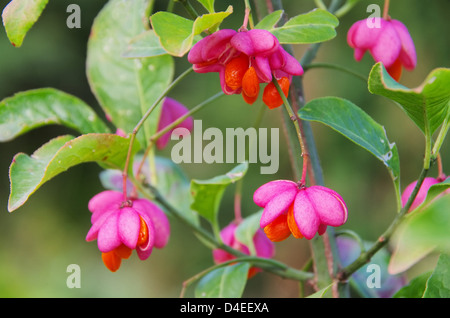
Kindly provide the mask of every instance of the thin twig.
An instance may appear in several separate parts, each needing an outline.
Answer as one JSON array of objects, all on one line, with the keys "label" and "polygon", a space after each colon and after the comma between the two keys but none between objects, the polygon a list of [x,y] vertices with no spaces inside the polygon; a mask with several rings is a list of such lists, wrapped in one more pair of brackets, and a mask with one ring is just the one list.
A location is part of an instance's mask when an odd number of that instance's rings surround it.
[{"label": "thin twig", "polygon": [[406,204],[396,216],[395,218],[388,228],[368,250],[360,254],[360,256],[352,263],[343,269],[338,273],[338,279],[342,282],[346,281],[354,272],[364,265],[382,248],[387,244],[395,230],[399,225],[410,208],[415,199],[424,180],[428,172],[428,169],[423,169],[417,181],[417,183]]},{"label": "thin twig", "polygon": [[134,146],[134,142],[137,134],[144,123],[150,115],[172,89],[184,78],[191,72],[194,70],[191,66],[189,69],[188,69],[180,75],[167,87],[143,116],[134,128],[130,138],[130,141],[127,155],[124,168],[122,175],[123,179],[123,184],[124,202],[127,198],[127,183],[129,168],[133,146]]}]

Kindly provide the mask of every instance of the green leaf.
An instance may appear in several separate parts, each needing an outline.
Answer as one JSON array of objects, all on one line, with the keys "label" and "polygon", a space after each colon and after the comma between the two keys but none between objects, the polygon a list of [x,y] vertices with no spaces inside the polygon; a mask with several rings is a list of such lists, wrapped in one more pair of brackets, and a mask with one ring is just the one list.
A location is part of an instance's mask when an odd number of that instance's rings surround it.
[{"label": "green leaf", "polygon": [[74,129],[83,134],[90,133],[108,133],[109,129],[90,107],[81,100],[73,96],[51,88],[43,88],[18,93],[11,97],[7,98],[0,102],[0,142],[8,141],[31,130],[45,125],[58,124]]},{"label": "green leaf", "polygon": [[48,2],[48,0],[12,0],[4,9],[2,13],[3,24],[4,24],[7,35],[12,45],[19,48],[21,46],[26,35],[29,30],[34,24],[37,21]]},{"label": "green leaf", "polygon": [[216,31],[218,27],[226,17],[233,13],[233,6],[228,6],[227,10],[222,12],[213,13],[207,14],[200,16],[195,19],[193,28],[192,32],[194,36],[202,33],[203,32],[212,32]]},{"label": "green leaf", "polygon": [[217,226],[217,217],[221,200],[225,190],[229,185],[241,179],[245,174],[248,168],[248,163],[242,163],[224,175],[217,176],[211,179],[205,180],[197,180],[195,179],[191,180],[191,192],[192,198],[191,209],[198,212],[202,216],[210,222],[213,226]]},{"label": "green leaf", "polygon": [[284,12],[283,10],[277,10],[266,16],[255,26],[255,29],[262,29],[269,30],[274,29],[277,23],[278,23],[282,16]]},{"label": "green leaf", "polygon": [[312,294],[307,297],[308,298],[323,298],[328,297],[329,292],[332,287],[335,283],[331,283],[331,284]]},{"label": "green leaf", "polygon": [[342,98],[332,97],[324,97],[312,100],[299,110],[298,114],[301,119],[320,122],[332,128],[371,153],[382,162],[388,169],[394,183],[396,189],[397,197],[400,198],[400,167],[398,151],[395,143],[390,143],[386,135],[385,129],[371,118],[371,117],[360,108],[351,102]]},{"label": "green leaf", "polygon": [[[450,186],[450,177],[446,177],[448,178],[443,181],[435,184],[431,186],[427,193],[427,198],[426,198],[424,203],[427,204],[437,197],[443,193],[441,192],[447,191]],[[445,193],[450,193],[448,192],[447,192]]]},{"label": "green leaf", "polygon": [[[362,266],[355,272],[352,275],[348,281],[351,288],[358,295],[365,298],[391,297],[398,289],[404,285],[405,276],[401,275],[390,275],[388,271],[388,266],[391,254],[387,248],[383,246],[376,254],[371,257],[370,261]],[[366,241],[359,241],[355,236],[347,237],[339,235],[336,239],[336,243],[339,250],[339,258],[341,266],[345,267],[351,264],[360,256],[362,252],[369,250],[374,244],[374,242]],[[368,284],[368,280],[374,281],[372,279],[375,272],[379,275],[379,286],[375,287]],[[376,264],[376,268],[372,266]]]},{"label": "green leaf", "polygon": [[[78,164],[89,162],[97,162],[105,167],[117,169],[123,169],[126,158],[129,145],[129,139],[113,134],[87,134],[76,138],[70,135],[62,136],[53,139],[34,152],[31,156],[21,153],[17,154],[14,158],[10,167],[10,175],[11,189],[8,208],[10,212],[15,210],[24,204],[31,195],[46,182],[61,173]],[[135,146],[134,152],[137,150]]]},{"label": "green leaf", "polygon": [[450,252],[450,212],[450,195],[448,194],[440,197],[410,213],[397,229],[392,238],[393,254],[389,266],[389,273],[398,273],[406,270],[434,250],[439,250],[445,252]]},{"label": "green leaf", "polygon": [[260,211],[249,216],[242,221],[237,227],[235,231],[235,236],[236,240],[248,247],[250,251],[250,255],[256,255],[256,252],[253,240],[255,234],[260,227],[260,222],[262,211]]},{"label": "green leaf", "polygon": [[[139,59],[129,59],[121,57],[131,40],[145,31],[148,26],[144,23],[145,19],[146,0],[126,1],[112,0],[105,5],[94,21],[88,43],[87,62],[87,74],[90,86],[105,113],[109,116],[116,127],[121,129],[127,133],[131,133],[144,114],[153,104],[172,81],[174,72],[174,62],[171,56],[165,55]],[[157,107],[150,115],[137,135],[140,145],[144,147],[148,144],[149,139],[157,130],[161,107]]]},{"label": "green leaf", "polygon": [[[430,187],[430,188],[427,193],[427,196],[423,204],[427,204],[437,197],[441,195],[444,191],[447,191],[450,187],[450,177],[447,177],[447,179]],[[450,192],[445,192],[448,193]]]},{"label": "green leaf", "polygon": [[207,10],[211,13],[212,13],[216,12],[214,10],[214,0],[196,0],[204,6],[206,10]]},{"label": "green leaf", "polygon": [[450,298],[450,255],[441,254],[435,269],[434,270],[427,283],[423,298]]},{"label": "green leaf", "polygon": [[426,287],[427,282],[431,274],[431,272],[426,272],[411,280],[411,282],[407,285],[403,287],[399,290],[393,295],[393,298],[422,298],[423,295]]},{"label": "green leaf", "polygon": [[158,37],[153,30],[148,30],[131,39],[125,51],[122,56],[126,58],[140,58],[158,56],[162,55],[167,54],[166,50],[162,47],[160,41]]},{"label": "green leaf", "polygon": [[232,265],[218,268],[205,275],[198,283],[195,290],[195,297],[200,298],[239,298],[241,297],[246,285],[248,272],[250,267],[250,263],[239,263]]},{"label": "green leaf", "polygon": [[330,40],[336,36],[335,28],[339,25],[339,20],[331,13],[325,10],[320,9],[316,9],[305,14],[299,15],[290,19],[281,27],[271,29],[270,32],[275,35],[281,44],[299,44],[316,43]]},{"label": "green leaf", "polygon": [[191,48],[193,37],[192,31],[194,22],[190,20],[169,12],[160,11],[152,15],[150,19],[153,29],[159,38],[162,46],[169,54],[181,57]]},{"label": "green leaf", "polygon": [[378,63],[373,66],[369,76],[368,87],[370,92],[379,95],[384,96],[396,102],[423,132],[431,136],[442,123],[444,120],[448,110],[450,98],[450,69],[446,68],[440,68],[434,69],[420,86],[411,89],[404,86],[395,81],[387,72],[382,63]]},{"label": "green leaf", "polygon": [[187,53],[193,45],[195,37],[203,32],[208,31],[214,32],[224,19],[233,12],[232,6],[229,6],[226,11],[214,13],[205,14],[196,18],[195,21],[189,20],[175,14],[163,11],[153,14],[150,19],[153,28],[158,37],[163,48],[171,55],[180,57]]}]

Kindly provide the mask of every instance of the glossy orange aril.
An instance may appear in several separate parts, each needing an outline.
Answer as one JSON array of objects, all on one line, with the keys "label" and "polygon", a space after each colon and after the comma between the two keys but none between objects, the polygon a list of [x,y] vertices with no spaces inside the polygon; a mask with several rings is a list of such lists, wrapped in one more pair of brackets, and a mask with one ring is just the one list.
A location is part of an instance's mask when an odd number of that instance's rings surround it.
[{"label": "glossy orange aril", "polygon": [[131,256],[132,252],[132,249],[128,247],[123,244],[120,245],[120,246],[115,249],[114,250],[114,251],[117,255],[118,256],[122,259],[127,259]]},{"label": "glossy orange aril", "polygon": [[251,97],[257,97],[259,93],[260,89],[260,85],[259,80],[254,67],[249,67],[247,71],[245,73],[242,80],[242,89],[246,96]]},{"label": "glossy orange aril", "polygon": [[242,81],[245,74],[249,67],[249,60],[247,56],[242,54],[238,57],[231,60],[225,67],[225,82],[227,86],[234,90],[240,89],[242,86]]},{"label": "glossy orange aril", "polygon": [[276,242],[282,241],[289,237],[291,233],[291,232],[287,223],[287,214],[284,213],[279,216],[273,221],[271,223],[264,227],[264,231],[266,235],[271,241]]},{"label": "glossy orange aril", "polygon": [[[263,102],[271,109],[276,108],[282,105],[283,101],[275,85],[272,82],[267,85],[266,86],[263,93]],[[287,77],[284,77],[278,80],[277,80],[285,96],[287,97],[289,92],[290,83]]]},{"label": "glossy orange aril", "polygon": [[106,267],[112,272],[113,272],[117,271],[120,267],[121,263],[121,259],[120,256],[117,255],[114,250],[111,251],[106,253],[102,253],[102,259]]}]

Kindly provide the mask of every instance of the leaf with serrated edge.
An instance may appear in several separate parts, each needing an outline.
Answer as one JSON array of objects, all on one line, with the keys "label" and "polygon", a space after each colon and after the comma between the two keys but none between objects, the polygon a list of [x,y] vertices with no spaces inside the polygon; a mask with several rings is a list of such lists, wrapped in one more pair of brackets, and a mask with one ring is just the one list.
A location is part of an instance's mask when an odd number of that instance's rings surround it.
[{"label": "leaf with serrated edge", "polygon": [[31,1],[27,0],[12,0],[4,9],[2,13],[3,24],[4,24],[7,35],[12,45],[19,48],[21,46],[26,35],[29,30],[37,21],[48,2],[48,0],[35,0]]},{"label": "leaf with serrated edge", "polygon": [[[57,137],[45,144],[37,150],[30,156],[20,153],[15,156],[10,167],[10,176],[11,190],[9,199],[8,210],[11,212],[22,206],[33,193],[45,183],[57,175],[76,165],[89,162],[97,162],[103,166],[116,169],[123,169],[126,158],[129,145],[129,138],[124,138],[114,134],[87,134],[75,138],[69,135]],[[133,149],[134,154],[137,150],[137,145]]]},{"label": "leaf with serrated edge", "polygon": [[405,113],[409,116],[422,132],[432,135],[444,120],[447,114],[450,101],[450,69],[446,68],[439,68],[432,70],[420,86],[411,89],[404,86],[395,81],[387,72],[383,64],[380,62],[374,65],[369,75],[368,86],[370,92],[379,95],[389,98],[398,104]]},{"label": "leaf with serrated edge", "polygon": [[21,92],[5,99],[0,102],[0,142],[9,141],[31,130],[45,125],[58,124],[74,129],[83,134],[90,133],[106,133],[110,132],[109,128],[105,124],[88,105],[81,100],[71,95],[52,88],[44,88]]}]

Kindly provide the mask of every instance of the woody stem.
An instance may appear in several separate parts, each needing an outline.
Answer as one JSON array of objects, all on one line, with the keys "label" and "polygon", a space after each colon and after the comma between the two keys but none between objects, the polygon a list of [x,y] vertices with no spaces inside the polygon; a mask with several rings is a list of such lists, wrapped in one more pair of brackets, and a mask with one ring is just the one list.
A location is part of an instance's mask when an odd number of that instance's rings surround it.
[{"label": "woody stem", "polygon": [[383,18],[384,20],[388,20],[389,18],[389,13],[388,15],[390,0],[385,0],[384,4],[383,13]]},{"label": "woody stem", "polygon": [[438,153],[437,156],[436,163],[437,161],[438,173],[438,179],[443,181],[445,179],[445,175],[443,171],[443,167],[442,160],[440,153]]},{"label": "woody stem", "polygon": [[272,82],[273,82],[277,90],[283,101],[286,110],[295,128],[299,142],[302,154],[303,160],[303,164],[301,180],[301,184],[304,185],[305,183],[308,165],[308,159],[309,155],[306,149],[303,139],[303,135],[298,122],[298,119],[293,110],[289,102],[283,92],[278,82],[274,75]]},{"label": "woody stem", "polygon": [[397,215],[385,232],[378,238],[377,242],[372,245],[367,251],[362,252],[358,258],[354,262],[350,264],[339,272],[337,276],[340,281],[345,281],[356,271],[369,261],[372,257],[374,255],[389,242],[390,239],[395,230],[398,226],[403,220],[406,213],[407,213],[415,199],[426,176],[428,172],[428,169],[424,168],[421,173],[418,179],[415,187],[413,191],[405,205]]},{"label": "woody stem", "polygon": [[[311,240],[311,251],[313,254],[314,268],[316,275],[317,288],[320,289],[329,285],[334,279],[334,275],[330,275],[329,270],[332,266],[334,274],[337,272],[338,266],[337,250],[334,235],[334,229],[329,227],[327,230],[329,234],[326,242],[324,242],[324,237],[321,241],[318,237]],[[310,123],[308,122],[300,121],[301,125],[300,128],[303,133],[305,143],[305,147],[308,151],[308,155],[310,169],[309,174],[309,180],[310,184],[319,185],[323,185],[324,183],[322,170]],[[304,105],[304,94],[302,77],[293,77],[291,93],[292,100],[295,101],[296,111]],[[314,43],[308,48],[303,56],[300,60],[300,65],[309,65],[315,58],[321,43]],[[329,12],[333,13],[341,7],[343,0],[332,0],[328,8]],[[280,0],[272,0],[273,6],[273,10],[279,10],[284,9]],[[293,52],[292,46],[286,44],[286,50],[292,54]],[[325,246],[329,246],[331,250],[331,254],[325,252]],[[289,141],[293,146],[293,137],[289,132]],[[294,172],[300,174],[296,166]],[[334,290],[334,296],[338,296]],[[283,22],[286,22],[286,17]]]},{"label": "woody stem", "polygon": [[245,4],[245,12],[244,19],[241,29],[240,27],[240,31],[247,31],[247,27],[249,23],[250,24],[250,28],[254,28],[253,21],[251,14],[251,7],[249,1],[250,0],[244,0]]},{"label": "woody stem", "polygon": [[[220,249],[244,260],[250,261],[262,269],[284,278],[300,281],[311,279],[313,275],[312,273],[296,269],[276,260],[254,256],[250,256],[218,241],[216,237],[212,235],[201,227],[186,218],[185,215],[175,208],[160,194],[156,188],[149,186],[151,192],[154,200],[158,202],[169,214],[177,218],[190,228],[205,242],[212,245],[216,248]],[[148,193],[144,191],[144,195],[148,195]]]},{"label": "woody stem", "polygon": [[174,87],[194,69],[191,67],[185,71],[176,78],[162,93],[152,105],[146,112],[137,124],[133,130],[131,134],[129,146],[125,163],[123,173],[122,171],[124,202],[127,198],[127,182],[130,162],[135,139],[137,134],[144,123],[154,110]]},{"label": "woody stem", "polygon": [[155,144],[158,139],[165,134],[169,132],[189,117],[193,115],[220,97],[225,94],[221,91],[216,94],[190,109],[187,113],[181,116],[165,127],[154,134],[150,138],[149,144],[144,154],[141,162],[138,169],[137,168],[136,176],[140,176],[139,175],[143,166],[143,163],[148,154],[150,150]]}]

